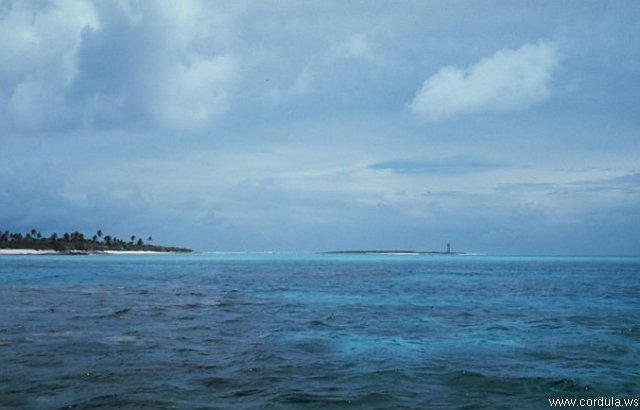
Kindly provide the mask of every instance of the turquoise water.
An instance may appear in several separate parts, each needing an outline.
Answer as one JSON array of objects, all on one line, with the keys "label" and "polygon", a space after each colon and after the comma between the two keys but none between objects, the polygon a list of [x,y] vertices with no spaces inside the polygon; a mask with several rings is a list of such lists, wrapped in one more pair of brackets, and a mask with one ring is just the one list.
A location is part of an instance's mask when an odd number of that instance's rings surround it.
[{"label": "turquoise water", "polygon": [[640,258],[602,258],[376,255],[270,254],[196,254],[190,255],[1,256],[0,265],[0,408],[297,408],[351,409],[394,408],[548,408],[549,397],[640,397]]}]

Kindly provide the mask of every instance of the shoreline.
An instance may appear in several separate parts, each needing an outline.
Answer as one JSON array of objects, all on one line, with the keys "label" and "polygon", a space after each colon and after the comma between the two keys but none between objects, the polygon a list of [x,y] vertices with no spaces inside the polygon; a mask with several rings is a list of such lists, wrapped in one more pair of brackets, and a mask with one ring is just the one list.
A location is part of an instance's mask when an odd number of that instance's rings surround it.
[{"label": "shoreline", "polygon": [[322,254],[335,254],[339,255],[343,254],[348,255],[410,255],[420,256],[424,255],[437,256],[450,256],[473,255],[467,252],[435,251],[424,251],[402,250],[342,250],[340,251],[334,251],[322,252]]},{"label": "shoreline", "polygon": [[127,251],[109,250],[87,251],[81,250],[59,251],[51,250],[20,249],[0,249],[0,255],[125,255],[156,254],[175,253],[173,252],[149,251],[137,251],[131,250]]}]

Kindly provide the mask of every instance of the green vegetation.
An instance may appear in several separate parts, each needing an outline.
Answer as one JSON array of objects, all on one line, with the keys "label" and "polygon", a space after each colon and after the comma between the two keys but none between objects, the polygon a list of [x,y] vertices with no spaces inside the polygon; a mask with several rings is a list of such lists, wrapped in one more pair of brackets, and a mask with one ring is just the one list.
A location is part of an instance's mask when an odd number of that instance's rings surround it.
[{"label": "green vegetation", "polygon": [[[48,237],[43,236],[38,230],[34,229],[25,234],[15,233],[8,231],[0,232],[0,249],[21,249],[48,250],[60,252],[88,252],[111,251],[143,251],[166,252],[192,252],[192,249],[146,244],[141,238],[136,240],[136,236],[132,235],[129,241],[122,240],[110,235],[103,235],[102,230],[98,230],[94,235],[89,238],[80,232],[65,233],[60,235],[54,232]],[[152,238],[150,235],[147,240],[151,242]]]}]

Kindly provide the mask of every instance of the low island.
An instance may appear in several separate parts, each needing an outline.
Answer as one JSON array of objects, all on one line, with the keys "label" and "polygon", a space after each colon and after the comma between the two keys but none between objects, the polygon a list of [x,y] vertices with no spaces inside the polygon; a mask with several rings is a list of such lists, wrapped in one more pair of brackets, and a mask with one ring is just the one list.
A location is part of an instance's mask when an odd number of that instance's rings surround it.
[{"label": "low island", "polygon": [[98,230],[95,234],[89,237],[80,232],[66,232],[60,235],[55,232],[48,236],[44,236],[37,229],[33,229],[25,234],[11,232],[7,230],[0,232],[0,254],[82,254],[105,253],[159,253],[163,252],[190,253],[191,249],[179,247],[155,245],[149,244],[153,239],[149,236],[146,243],[142,238],[138,238],[134,235],[130,236],[129,241],[123,240],[111,235],[104,235],[102,230]]},{"label": "low island", "polygon": [[451,244],[447,242],[446,247],[446,251],[434,251],[436,250],[428,251],[402,250],[342,250],[323,252],[325,254],[367,254],[390,255],[388,254],[397,255],[431,255],[435,256],[444,255],[467,255],[467,252],[455,252],[451,251]]},{"label": "low island", "polygon": [[435,255],[433,256],[442,255],[463,255],[467,254],[463,252],[441,251],[426,251],[404,250],[337,250],[339,251],[334,251],[322,252],[325,254],[361,254],[398,255]]}]

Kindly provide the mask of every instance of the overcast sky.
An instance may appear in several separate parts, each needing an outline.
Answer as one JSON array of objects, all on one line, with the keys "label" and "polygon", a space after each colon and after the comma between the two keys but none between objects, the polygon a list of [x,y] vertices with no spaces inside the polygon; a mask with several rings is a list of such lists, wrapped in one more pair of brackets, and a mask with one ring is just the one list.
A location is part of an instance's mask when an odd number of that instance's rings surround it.
[{"label": "overcast sky", "polygon": [[190,246],[198,250],[305,251],[344,249],[446,249],[491,253],[588,254],[640,254],[640,2],[636,1],[201,1],[0,1],[0,229],[95,232],[98,228],[121,237],[152,235],[157,243]]}]

